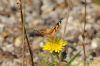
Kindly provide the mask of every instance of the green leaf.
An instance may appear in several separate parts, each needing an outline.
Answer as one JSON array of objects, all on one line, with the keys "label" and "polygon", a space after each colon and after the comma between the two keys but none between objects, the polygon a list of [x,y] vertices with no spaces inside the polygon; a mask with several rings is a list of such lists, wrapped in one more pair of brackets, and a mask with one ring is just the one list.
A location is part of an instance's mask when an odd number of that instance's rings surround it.
[{"label": "green leaf", "polygon": [[70,61],[66,64],[66,66],[70,66],[73,61],[77,58],[78,55],[79,57],[80,52],[80,50],[76,55],[72,57]]},{"label": "green leaf", "polygon": [[57,63],[52,63],[48,66],[57,66]]}]

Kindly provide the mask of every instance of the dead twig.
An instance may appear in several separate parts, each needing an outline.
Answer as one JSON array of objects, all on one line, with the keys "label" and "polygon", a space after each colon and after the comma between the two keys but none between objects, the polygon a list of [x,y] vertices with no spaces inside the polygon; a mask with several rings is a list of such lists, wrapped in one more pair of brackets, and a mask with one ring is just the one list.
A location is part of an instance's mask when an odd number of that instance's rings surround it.
[{"label": "dead twig", "polygon": [[[24,22],[24,19],[22,7],[22,0],[18,0],[20,1],[20,13],[22,26],[24,37],[23,35],[24,41],[25,39],[26,40],[29,51],[31,59],[32,66],[34,66],[33,55],[30,44],[27,34]],[[25,45],[25,41],[24,42]]]},{"label": "dead twig", "polygon": [[[85,27],[87,22],[86,17],[87,16],[86,9],[86,3],[84,7],[85,7],[85,15],[84,20],[86,21],[84,21],[83,34],[82,33],[83,39],[83,43],[82,43],[84,55],[84,66],[86,66],[86,49],[85,51],[86,48],[84,43],[85,37],[85,31],[86,33]],[[85,4],[86,2],[86,0],[85,0]]]}]

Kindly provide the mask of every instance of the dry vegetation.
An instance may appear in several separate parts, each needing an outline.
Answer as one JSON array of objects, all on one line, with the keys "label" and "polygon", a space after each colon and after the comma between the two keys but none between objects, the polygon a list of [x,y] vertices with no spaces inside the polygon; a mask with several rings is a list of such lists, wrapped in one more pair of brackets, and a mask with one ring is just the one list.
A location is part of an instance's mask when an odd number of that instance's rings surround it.
[{"label": "dry vegetation", "polygon": [[[100,66],[100,0],[0,0],[0,66]],[[60,52],[61,53],[50,53],[49,51],[43,50],[43,47],[49,37],[50,39],[52,38],[47,36],[43,37],[37,36],[34,34],[40,32],[43,30],[52,28],[61,18],[62,20],[62,21],[60,25],[61,29],[53,36],[55,37],[59,37],[68,43],[67,44]],[[53,43],[56,44],[56,42]],[[57,47],[56,45],[55,49]],[[60,42],[61,43],[64,41]]]}]

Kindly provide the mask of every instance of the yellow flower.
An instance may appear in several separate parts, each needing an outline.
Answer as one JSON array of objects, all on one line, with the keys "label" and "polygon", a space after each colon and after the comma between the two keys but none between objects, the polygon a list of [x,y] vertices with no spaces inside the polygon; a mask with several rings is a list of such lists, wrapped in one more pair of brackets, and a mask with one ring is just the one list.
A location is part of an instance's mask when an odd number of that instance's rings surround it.
[{"label": "yellow flower", "polygon": [[46,42],[45,43],[43,47],[43,50],[47,50],[51,52],[52,54],[52,52],[56,52],[59,53],[64,47],[64,46],[68,44],[65,40],[58,38],[54,38],[56,39],[49,40]]}]

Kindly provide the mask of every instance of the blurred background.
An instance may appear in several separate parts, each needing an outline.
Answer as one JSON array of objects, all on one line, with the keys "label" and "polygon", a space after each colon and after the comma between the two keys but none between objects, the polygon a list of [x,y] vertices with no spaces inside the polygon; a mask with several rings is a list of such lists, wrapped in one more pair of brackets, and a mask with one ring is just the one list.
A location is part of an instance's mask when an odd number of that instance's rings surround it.
[{"label": "blurred background", "polygon": [[[86,17],[87,21],[85,27],[85,37],[84,42],[86,47],[87,61],[89,62],[94,61],[95,63],[98,62],[99,64],[100,60],[100,0],[87,0],[86,4],[85,1],[86,0],[22,0],[23,2],[23,8],[24,20],[27,33],[29,36],[29,33],[35,30],[39,30],[47,28],[51,28],[53,26],[58,22],[60,18],[62,18],[61,29],[57,34],[59,37],[63,36],[63,40],[64,39],[69,42],[69,45],[74,48],[68,48],[66,60],[70,59],[71,55],[72,55],[78,51],[83,49],[81,44],[83,40],[82,34],[84,30],[85,14],[85,4],[86,6]],[[23,64],[23,55],[24,57],[24,66],[31,66],[30,63],[30,54],[27,47],[28,47],[26,43],[24,45],[22,40],[23,36],[21,21],[20,11],[19,4],[18,5],[19,0],[0,0],[0,66],[22,66]],[[35,66],[49,66],[49,65],[52,61],[51,57],[53,56],[49,53],[42,50],[42,48],[41,48],[45,40],[45,38],[43,37],[38,37],[28,36],[31,46],[32,52],[33,50],[33,55]],[[82,60],[83,54],[83,52],[82,51],[80,55],[81,57],[82,58],[78,60]],[[98,65],[95,64],[94,66],[100,66],[100,64]],[[25,45],[24,47],[22,46]],[[62,64],[64,64],[63,62]],[[45,65],[42,65],[43,64]]]}]

